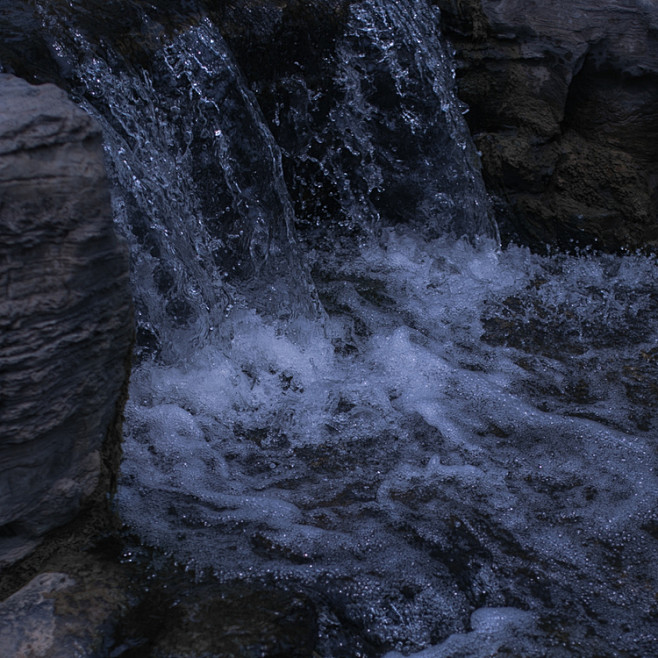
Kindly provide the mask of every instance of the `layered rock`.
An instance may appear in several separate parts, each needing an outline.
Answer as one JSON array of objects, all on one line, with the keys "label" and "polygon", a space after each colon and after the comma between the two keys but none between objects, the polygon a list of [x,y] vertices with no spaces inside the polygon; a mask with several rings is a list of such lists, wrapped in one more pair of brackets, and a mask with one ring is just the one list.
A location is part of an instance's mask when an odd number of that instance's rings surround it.
[{"label": "layered rock", "polygon": [[127,379],[127,362],[133,334],[127,250],[114,233],[108,184],[105,176],[101,135],[93,119],[68,100],[64,92],[51,85],[34,86],[8,75],[0,75],[0,385],[0,565],[10,563],[30,550],[47,531],[70,520],[94,496],[104,497],[117,466],[120,440],[116,428],[120,413],[120,398]]},{"label": "layered rock", "polygon": [[499,196],[499,222],[523,240],[567,246],[575,241],[613,250],[658,245],[658,194],[656,186],[658,165],[658,5],[644,0],[614,0],[603,4],[594,0],[559,0],[549,3],[524,0],[436,0],[442,11],[444,27],[455,46],[459,62],[459,94],[472,108],[467,118],[482,156],[483,168],[489,188]]}]

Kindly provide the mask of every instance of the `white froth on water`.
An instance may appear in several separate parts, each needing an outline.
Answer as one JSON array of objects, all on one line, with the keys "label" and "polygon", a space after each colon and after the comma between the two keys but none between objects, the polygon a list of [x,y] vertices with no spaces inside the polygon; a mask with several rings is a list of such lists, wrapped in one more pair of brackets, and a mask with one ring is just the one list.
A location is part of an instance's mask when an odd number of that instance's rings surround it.
[{"label": "white froth on water", "polygon": [[[505,655],[514,650],[516,655],[522,655],[528,658],[539,655],[525,636],[536,632],[533,614],[513,608],[479,608],[472,613],[470,623],[472,630],[467,633],[453,634],[440,644],[412,654],[408,654],[409,658],[453,658],[469,656],[488,656]],[[389,652],[383,658],[403,658],[403,655],[397,652]]]},{"label": "white froth on water", "polygon": [[657,550],[643,527],[653,519],[657,495],[655,435],[658,291],[655,260],[640,256],[537,256],[515,246],[500,252],[491,245],[445,240],[426,242],[403,232],[390,231],[347,263],[324,262],[319,292],[327,311],[327,322],[304,324],[294,342],[254,313],[240,309],[227,318],[222,341],[210,342],[181,367],[143,363],[134,374],[126,422],[125,460],[118,500],[121,516],[147,541],[166,548],[183,561],[209,566],[226,579],[246,573],[298,578],[310,585],[317,582],[347,601],[355,619],[383,644],[408,652],[434,644],[418,656],[489,655],[516,637],[528,655],[554,638],[548,630],[540,642],[534,621],[572,596],[580,616],[585,605],[604,615],[638,620],[638,606],[650,606],[645,560]]}]

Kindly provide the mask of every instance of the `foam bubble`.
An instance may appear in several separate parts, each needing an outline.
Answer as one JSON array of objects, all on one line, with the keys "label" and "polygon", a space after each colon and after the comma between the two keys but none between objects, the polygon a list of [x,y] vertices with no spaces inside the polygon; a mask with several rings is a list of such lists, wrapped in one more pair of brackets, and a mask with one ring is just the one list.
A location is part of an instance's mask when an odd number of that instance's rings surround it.
[{"label": "foam bubble", "polygon": [[[467,656],[494,656],[503,650],[507,653],[514,651],[513,655],[536,656],[542,655],[534,645],[523,636],[534,634],[534,614],[514,608],[481,608],[471,613],[471,633],[453,634],[440,644],[412,654],[408,654],[408,658],[445,658]],[[403,658],[403,654],[396,652],[388,652],[383,658]]]}]

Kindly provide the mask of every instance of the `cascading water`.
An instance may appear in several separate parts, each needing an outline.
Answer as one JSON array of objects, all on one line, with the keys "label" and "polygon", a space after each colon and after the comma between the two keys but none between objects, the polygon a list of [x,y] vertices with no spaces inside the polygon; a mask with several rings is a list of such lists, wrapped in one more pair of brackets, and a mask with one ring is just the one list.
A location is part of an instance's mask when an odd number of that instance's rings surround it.
[{"label": "cascading water", "polygon": [[292,235],[292,208],[282,175],[279,150],[265,124],[257,104],[216,27],[201,17],[179,33],[171,34],[146,9],[136,5],[122,18],[126,29],[140,34],[141,57],[148,58],[148,67],[136,68],[122,38],[101,38],[93,44],[86,32],[102,29],[103,9],[54,4],[41,6],[43,21],[53,35],[53,44],[75,94],[100,123],[105,132],[108,165],[115,184],[113,199],[117,223],[131,244],[141,347],[153,348],[167,362],[186,357],[192,348],[205,344],[212,332],[220,329],[225,312],[242,299],[261,312],[291,323],[297,315],[318,316],[311,280],[301,266]]},{"label": "cascading water", "polygon": [[[534,255],[521,247],[498,248],[474,154],[451,88],[452,74],[433,12],[425,0],[364,0],[353,4],[332,61],[335,76],[323,89],[299,75],[286,77],[271,127],[283,147],[289,182],[284,182],[278,145],[219,32],[206,17],[169,30],[141,2],[132,6],[129,28],[114,40],[89,36],[89,16],[73,3],[36,3],[75,96],[98,117],[104,127],[118,223],[131,243],[143,355],[131,385],[118,507],[124,519],[143,539],[195,567],[211,569],[218,579],[271,580],[308,591],[320,608],[317,652],[325,657],[421,651],[422,656],[651,655],[656,641],[658,536],[655,409],[658,404],[658,270],[655,259],[638,255]],[[350,652],[337,642],[335,626],[342,623],[365,641]],[[303,239],[295,243],[289,190],[306,216],[297,218]],[[334,206],[312,201],[325,193]]]},{"label": "cascading water", "polygon": [[[314,241],[346,231],[352,236],[376,232],[382,225],[405,224],[427,237],[448,234],[497,236],[496,228],[490,217],[482,179],[476,166],[477,157],[452,89],[454,73],[438,28],[438,15],[424,2],[372,2],[354,3],[344,31],[326,65],[323,78],[308,80],[303,71],[286,76],[276,82],[277,103],[272,122],[293,174],[289,177],[295,198],[302,199],[298,214],[304,238],[308,232]],[[328,198],[335,202],[328,208],[322,205]]]}]

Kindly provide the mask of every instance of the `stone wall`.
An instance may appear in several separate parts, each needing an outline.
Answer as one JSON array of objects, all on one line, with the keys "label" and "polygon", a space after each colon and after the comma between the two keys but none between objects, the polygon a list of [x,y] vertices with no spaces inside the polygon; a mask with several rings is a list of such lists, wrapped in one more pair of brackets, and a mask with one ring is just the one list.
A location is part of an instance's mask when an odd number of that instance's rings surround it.
[{"label": "stone wall", "polygon": [[498,197],[498,219],[507,234],[535,244],[549,242],[568,248],[574,242],[610,249],[658,246],[658,4],[644,0],[557,0],[549,3],[530,0],[435,0],[441,9],[444,28],[455,47],[458,60],[459,94],[471,106],[467,118],[482,157],[486,183]]},{"label": "stone wall", "polygon": [[92,118],[69,101],[64,92],[51,85],[34,86],[4,73],[0,80],[0,389],[0,567],[28,553],[46,532],[71,520],[85,503],[96,497],[103,500],[119,465],[121,395],[125,388],[133,328],[127,249],[114,233],[108,184],[105,176],[101,135]]}]

